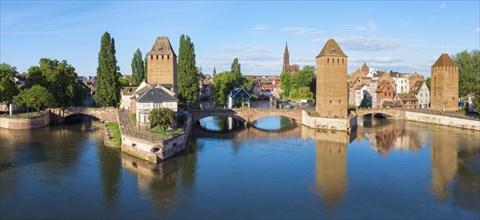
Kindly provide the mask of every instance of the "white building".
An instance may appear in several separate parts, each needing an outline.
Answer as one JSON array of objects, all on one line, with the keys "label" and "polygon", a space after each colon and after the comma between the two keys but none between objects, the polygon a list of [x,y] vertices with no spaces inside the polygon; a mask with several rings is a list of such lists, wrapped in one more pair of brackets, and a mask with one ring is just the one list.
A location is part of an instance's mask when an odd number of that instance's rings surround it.
[{"label": "white building", "polygon": [[123,87],[121,90],[121,101],[120,108],[129,110],[132,109],[131,100],[133,98],[134,94],[138,87]]},{"label": "white building", "polygon": [[412,74],[408,73],[390,72],[391,77],[392,77],[395,82],[395,93],[407,93],[410,91],[409,84],[409,79]]},{"label": "white building", "polygon": [[418,100],[419,108],[425,109],[429,108],[430,102],[430,92],[425,82],[426,81],[417,81],[412,87],[410,91],[412,93],[416,96]]}]

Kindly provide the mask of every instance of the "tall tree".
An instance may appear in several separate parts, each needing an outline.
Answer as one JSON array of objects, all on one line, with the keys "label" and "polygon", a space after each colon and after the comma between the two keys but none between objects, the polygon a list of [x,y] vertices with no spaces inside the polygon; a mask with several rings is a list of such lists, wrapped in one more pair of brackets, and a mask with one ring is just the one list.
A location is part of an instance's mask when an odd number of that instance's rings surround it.
[{"label": "tall tree", "polygon": [[145,70],[145,66],[142,54],[140,50],[138,48],[134,54],[131,65],[132,71],[133,83],[134,85],[138,85],[144,80],[145,80],[146,71]]},{"label": "tall tree", "polygon": [[241,65],[238,60],[238,58],[234,58],[234,59],[231,66],[231,71],[232,77],[235,83],[238,83],[234,86],[237,87],[239,87],[240,86],[240,82],[239,82],[242,77],[241,69]]},{"label": "tall tree", "polygon": [[458,66],[459,70],[459,97],[465,97],[470,94],[474,94],[476,98],[475,106],[478,108],[480,103],[480,50],[473,50],[469,52],[465,50],[452,56],[454,60]]},{"label": "tall tree", "polygon": [[216,104],[222,106],[226,104],[227,97],[230,92],[231,91],[236,88],[243,88],[248,91],[252,90],[254,86],[254,82],[253,80],[242,75],[241,70],[241,65],[236,57],[232,63],[231,67],[231,71],[218,74],[214,77],[214,92],[213,96],[216,102]]},{"label": "tall tree", "polygon": [[189,36],[181,35],[177,70],[178,76],[178,94],[180,102],[190,105],[194,103],[197,99],[199,90],[199,72],[196,66],[196,58],[194,45]]},{"label": "tall tree", "polygon": [[286,72],[283,72],[280,74],[281,88],[283,91],[282,97],[286,98],[289,97],[291,88],[292,87],[291,82],[291,74]]},{"label": "tall tree", "polygon": [[115,46],[115,42],[108,32],[105,32],[101,39],[101,43],[100,50],[98,56],[97,79],[97,85],[96,92],[94,96],[94,99],[97,105],[104,106],[117,106],[119,102],[120,98],[120,90],[119,75],[115,53],[116,53]]},{"label": "tall tree", "polygon": [[26,86],[30,88],[36,85],[46,88],[54,97],[57,105],[62,107],[71,106],[78,106],[83,104],[83,100],[85,96],[85,92],[79,80],[78,82],[78,76],[75,71],[75,68],[69,64],[65,60],[59,61],[55,59],[41,58],[38,66],[31,66],[28,71]]},{"label": "tall tree", "polygon": [[5,63],[1,63],[3,64],[0,64],[0,103],[6,103],[6,104],[10,103],[13,99],[13,97],[19,93],[14,81],[14,78],[17,74],[16,67],[10,65]]},{"label": "tall tree", "polygon": [[426,84],[429,90],[430,90],[431,81],[431,77],[427,77],[427,79],[425,81]]},{"label": "tall tree", "polygon": [[53,95],[44,87],[37,85],[35,85],[30,88],[22,91],[19,94],[14,97],[15,101],[18,105],[24,105],[28,107],[34,108],[40,111],[42,107],[47,108],[53,107],[57,105],[57,104]]}]

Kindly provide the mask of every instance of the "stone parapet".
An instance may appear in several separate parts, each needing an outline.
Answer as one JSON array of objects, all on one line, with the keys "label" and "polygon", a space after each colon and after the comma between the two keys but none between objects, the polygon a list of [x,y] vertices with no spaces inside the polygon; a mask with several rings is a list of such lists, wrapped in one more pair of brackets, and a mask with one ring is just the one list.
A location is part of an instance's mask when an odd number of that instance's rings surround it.
[{"label": "stone parapet", "polygon": [[460,118],[446,116],[442,115],[439,115],[424,113],[408,111],[405,111],[405,116],[406,120],[433,124],[440,125],[469,129],[473,130],[480,131],[480,120]]},{"label": "stone parapet", "polygon": [[44,114],[39,116],[33,117],[16,117],[4,116],[0,116],[0,128],[13,129],[30,129],[41,128],[46,126],[49,125],[50,121],[50,113],[48,112]]}]

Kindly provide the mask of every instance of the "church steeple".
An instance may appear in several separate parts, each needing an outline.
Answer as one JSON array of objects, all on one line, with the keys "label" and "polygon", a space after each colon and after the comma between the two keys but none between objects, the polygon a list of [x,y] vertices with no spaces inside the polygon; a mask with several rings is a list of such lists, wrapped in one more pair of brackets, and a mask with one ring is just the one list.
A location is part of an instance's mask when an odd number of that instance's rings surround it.
[{"label": "church steeple", "polygon": [[282,72],[290,72],[289,57],[288,46],[286,41],[286,43],[284,52],[283,63],[283,67]]},{"label": "church steeple", "polygon": [[216,75],[216,69],[214,65],[214,69],[212,74],[214,78]]}]

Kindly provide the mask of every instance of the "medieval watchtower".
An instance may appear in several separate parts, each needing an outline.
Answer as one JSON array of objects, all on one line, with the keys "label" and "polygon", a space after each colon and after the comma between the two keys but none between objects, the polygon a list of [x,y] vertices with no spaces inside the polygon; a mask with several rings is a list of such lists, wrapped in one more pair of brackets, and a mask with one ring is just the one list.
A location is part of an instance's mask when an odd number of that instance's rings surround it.
[{"label": "medieval watchtower", "polygon": [[458,108],[458,88],[459,84],[458,79],[458,68],[457,64],[453,61],[449,55],[444,53],[437,60],[431,67],[431,98],[430,102],[431,104],[431,109],[442,111],[456,111]]},{"label": "medieval watchtower", "polygon": [[348,91],[347,84],[348,80],[347,69],[348,57],[344,53],[335,40],[329,39],[319,54],[316,58],[317,77],[316,86],[316,110],[319,114],[320,117],[328,117],[343,118],[347,117]]},{"label": "medieval watchtower", "polygon": [[177,94],[177,57],[173,50],[168,38],[165,36],[157,37],[157,38],[150,52],[148,52],[147,63],[147,83],[152,84],[159,84],[172,91]]}]

